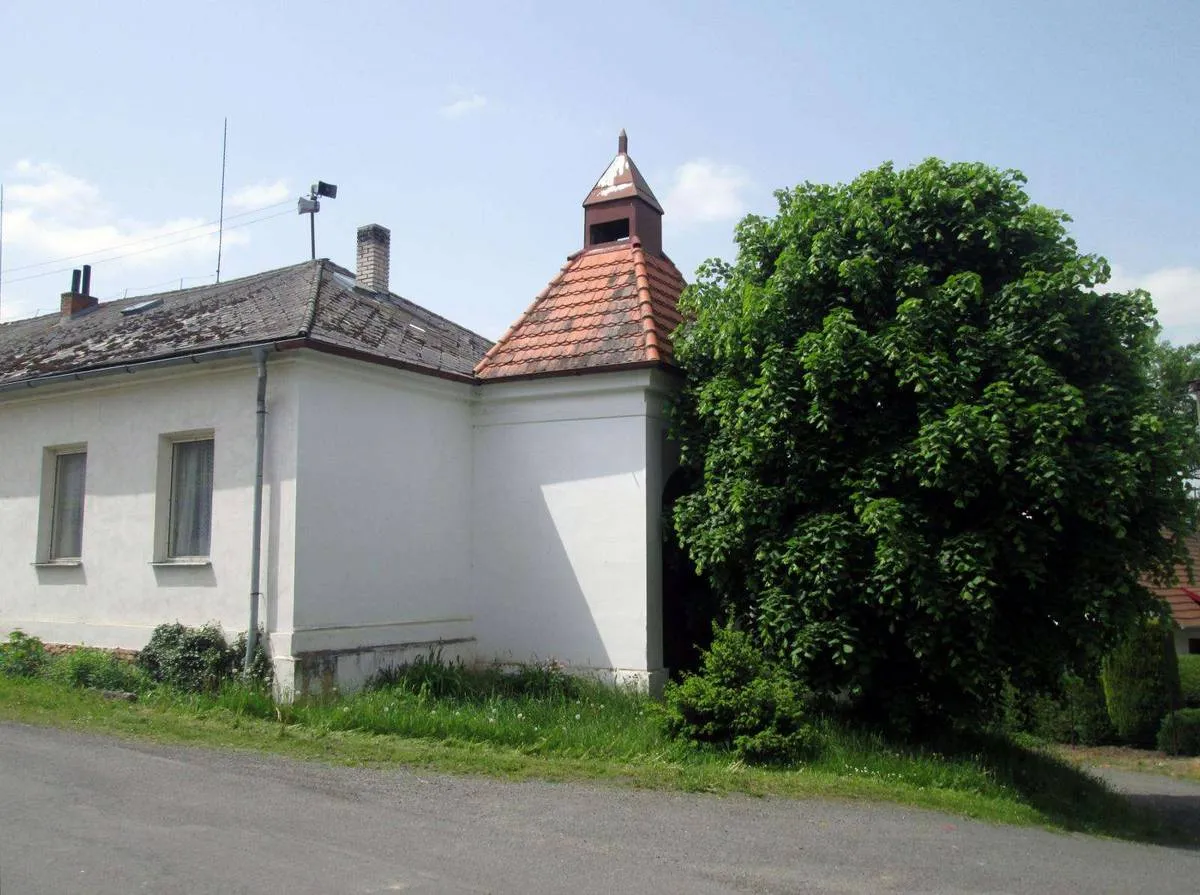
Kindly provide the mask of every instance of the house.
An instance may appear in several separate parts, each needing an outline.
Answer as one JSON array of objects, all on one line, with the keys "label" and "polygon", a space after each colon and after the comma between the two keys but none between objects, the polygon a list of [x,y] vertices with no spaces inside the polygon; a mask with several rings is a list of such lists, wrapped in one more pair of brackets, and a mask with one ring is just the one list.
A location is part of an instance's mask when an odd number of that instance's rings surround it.
[{"label": "house", "polygon": [[0,326],[0,632],[20,628],[48,641],[137,650],[162,621],[218,622],[230,633],[246,630],[255,617],[266,631],[282,695],[356,686],[378,669],[434,650],[469,661],[554,661],[603,679],[655,690],[663,682],[661,500],[673,462],[662,408],[678,382],[669,340],[684,279],[662,250],[662,207],[629,156],[623,132],[618,153],[584,201],[584,243],[496,344],[395,294],[389,285],[389,232],[377,224],[359,229],[355,272],[321,259],[214,285],[102,303],[91,296],[87,275],[62,296],[60,312]]},{"label": "house", "polygon": [[1190,576],[1186,564],[1175,567],[1175,583],[1170,585],[1157,585],[1150,581],[1145,582],[1152,593],[1167,603],[1175,625],[1174,636],[1177,654],[1200,654],[1200,583],[1192,583],[1193,578],[1200,575],[1200,533],[1186,537],[1185,543],[1194,574]]}]

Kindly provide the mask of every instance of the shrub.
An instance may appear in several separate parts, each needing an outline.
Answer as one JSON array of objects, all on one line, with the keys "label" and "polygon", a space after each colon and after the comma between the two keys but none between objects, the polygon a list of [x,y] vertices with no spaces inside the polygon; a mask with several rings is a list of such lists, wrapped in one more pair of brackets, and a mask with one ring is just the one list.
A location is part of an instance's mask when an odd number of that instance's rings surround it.
[{"label": "shrub", "polygon": [[65,653],[55,658],[51,665],[51,678],[71,686],[117,691],[136,692],[144,689],[147,679],[145,674],[128,661],[120,659],[108,651],[92,648],[82,647]]},{"label": "shrub", "polygon": [[219,626],[213,623],[194,628],[175,623],[159,625],[154,631],[148,644],[138,655],[137,666],[156,681],[186,692],[204,692],[215,691],[222,681],[231,677],[236,666],[236,657],[233,649],[229,647]]},{"label": "shrub", "polygon": [[1104,664],[1103,683],[1107,708],[1117,737],[1124,742],[1140,746],[1152,746],[1164,715],[1180,702],[1178,668],[1172,637],[1166,625],[1160,619],[1149,619],[1136,626],[1107,658]]},{"label": "shrub", "polygon": [[[273,665],[266,645],[267,641],[265,633],[260,626],[257,634],[254,653],[251,660],[249,676],[251,680],[264,685],[272,684],[274,680]],[[232,673],[238,676],[245,676],[245,658],[247,634],[243,631],[236,638],[231,648],[233,652],[233,664]]]},{"label": "shrub", "polygon": [[1161,751],[1171,754],[1193,756],[1200,755],[1200,709],[1182,709],[1168,714],[1164,719],[1157,738],[1157,746]]},{"label": "shrub", "polygon": [[808,718],[810,693],[782,667],[766,658],[747,633],[727,627],[715,629],[711,647],[702,656],[701,672],[685,676],[681,682],[668,684],[665,694],[664,716],[667,729],[672,736],[698,743],[718,744],[732,749],[743,759],[755,762],[794,762],[810,756],[817,748],[817,735]]},{"label": "shrub", "polygon": [[1104,690],[1098,674],[1084,677],[1068,674],[1064,679],[1063,709],[1066,716],[1071,737],[1070,742],[1090,746],[1111,742],[1115,733],[1107,708]]},{"label": "shrub", "polygon": [[1189,708],[1200,708],[1200,655],[1189,654],[1177,656],[1181,688],[1182,704]]},{"label": "shrub", "polygon": [[11,677],[35,677],[42,673],[48,661],[48,657],[43,644],[39,638],[26,634],[19,630],[13,630],[8,636],[7,642],[0,643],[0,674]]}]

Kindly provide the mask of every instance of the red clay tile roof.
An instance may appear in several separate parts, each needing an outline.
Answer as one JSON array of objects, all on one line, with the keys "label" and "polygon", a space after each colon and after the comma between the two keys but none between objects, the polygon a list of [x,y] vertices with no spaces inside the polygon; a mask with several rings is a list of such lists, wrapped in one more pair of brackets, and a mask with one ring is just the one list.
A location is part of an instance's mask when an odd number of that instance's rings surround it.
[{"label": "red clay tile roof", "polygon": [[483,380],[571,373],[593,369],[673,363],[670,335],[681,319],[675,305],[686,283],[671,260],[645,252],[637,239],[626,242],[598,246],[571,256],[560,272],[520,318],[475,367],[475,375]]},{"label": "red clay tile roof", "polygon": [[1200,627],[1200,535],[1194,535],[1186,539],[1187,551],[1191,557],[1196,579],[1195,583],[1190,583],[1186,566],[1177,566],[1175,571],[1178,584],[1170,586],[1156,585],[1146,582],[1151,592],[1168,603],[1175,621],[1180,628]]}]

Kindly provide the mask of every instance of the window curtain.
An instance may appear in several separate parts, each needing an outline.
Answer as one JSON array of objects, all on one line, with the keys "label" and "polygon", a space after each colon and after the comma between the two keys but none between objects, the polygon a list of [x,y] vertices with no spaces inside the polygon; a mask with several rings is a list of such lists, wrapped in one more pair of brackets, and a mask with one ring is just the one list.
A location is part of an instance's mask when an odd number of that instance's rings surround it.
[{"label": "window curtain", "polygon": [[60,454],[56,459],[56,470],[50,558],[54,559],[67,558],[77,558],[81,556],[84,490],[85,486],[86,453]]},{"label": "window curtain", "polygon": [[170,557],[208,556],[210,552],[211,536],[214,444],[212,440],[175,443],[173,450],[171,504],[169,536],[169,553]]}]

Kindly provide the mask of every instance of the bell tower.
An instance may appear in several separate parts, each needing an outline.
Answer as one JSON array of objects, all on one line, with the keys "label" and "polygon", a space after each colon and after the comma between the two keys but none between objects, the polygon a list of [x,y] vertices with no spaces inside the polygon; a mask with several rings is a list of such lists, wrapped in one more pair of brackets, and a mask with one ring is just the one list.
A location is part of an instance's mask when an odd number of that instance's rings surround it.
[{"label": "bell tower", "polygon": [[628,243],[635,239],[639,240],[644,251],[655,256],[662,256],[662,224],[663,209],[628,153],[628,137],[623,129],[619,134],[617,154],[584,200],[584,250],[612,243]]}]

